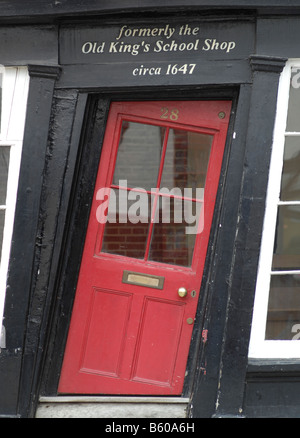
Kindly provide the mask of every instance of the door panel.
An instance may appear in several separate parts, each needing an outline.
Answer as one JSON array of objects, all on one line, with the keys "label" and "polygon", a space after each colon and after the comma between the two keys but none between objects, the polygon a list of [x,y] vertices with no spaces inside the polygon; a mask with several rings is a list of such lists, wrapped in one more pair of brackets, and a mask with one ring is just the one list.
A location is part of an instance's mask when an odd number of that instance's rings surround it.
[{"label": "door panel", "polygon": [[[174,366],[176,359],[179,340],[181,332],[184,313],[184,305],[181,303],[149,298],[145,298],[141,318],[141,324],[134,362],[134,371],[132,376],[132,380],[148,383],[168,386],[172,385]],[[168,320],[168,326],[164,323]]]},{"label": "door panel", "polygon": [[[83,356],[80,368],[82,371],[117,377],[119,373],[119,365],[122,360],[122,356],[130,311],[132,295],[118,292],[99,289],[94,288],[87,320],[86,335],[84,342]],[[101,325],[98,324],[101,319]]]},{"label": "door panel", "polygon": [[[227,101],[181,101],[177,102],[116,102],[111,104],[92,205],[59,387],[60,393],[114,394],[181,394],[183,385],[187,359],[202,278],[230,113],[231,103]],[[186,289],[186,295],[177,293],[180,287]]]}]

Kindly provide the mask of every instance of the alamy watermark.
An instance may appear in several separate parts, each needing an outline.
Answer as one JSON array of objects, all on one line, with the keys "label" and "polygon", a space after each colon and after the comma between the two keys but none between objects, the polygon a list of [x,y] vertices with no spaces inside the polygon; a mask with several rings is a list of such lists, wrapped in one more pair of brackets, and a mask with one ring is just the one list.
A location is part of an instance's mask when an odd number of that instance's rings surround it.
[{"label": "alamy watermark", "polygon": [[[184,188],[182,191],[179,187],[170,189],[166,188],[153,188],[149,191],[139,187],[127,189],[127,180],[119,180],[119,186],[122,189],[117,189],[106,187],[99,189],[96,194],[96,200],[101,202],[97,208],[96,213],[97,221],[102,224],[108,223],[147,223],[151,221],[155,223],[176,224],[185,224],[185,234],[197,234],[203,232],[203,224],[199,223],[200,215],[203,217],[204,209],[203,198],[204,190],[200,188]],[[151,215],[156,205],[156,213],[160,209],[160,214]]]},{"label": "alamy watermark", "polygon": [[299,89],[300,87],[300,68],[294,67],[291,70],[292,75],[291,78],[291,86],[295,89]]}]

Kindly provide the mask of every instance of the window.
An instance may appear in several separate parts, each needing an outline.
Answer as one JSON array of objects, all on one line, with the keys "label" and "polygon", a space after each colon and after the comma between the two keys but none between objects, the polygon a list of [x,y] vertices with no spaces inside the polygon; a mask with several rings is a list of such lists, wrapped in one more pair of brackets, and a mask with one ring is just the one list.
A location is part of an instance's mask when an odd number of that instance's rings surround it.
[{"label": "window", "polygon": [[274,134],[273,149],[271,162],[263,233],[252,327],[249,356],[255,358],[300,358],[300,62],[291,60],[287,64],[280,79],[277,111]]},{"label": "window", "polygon": [[25,120],[29,79],[28,78],[27,68],[8,68],[0,67],[0,316],[2,321],[3,310],[5,297],[6,282],[11,240],[13,228],[15,206],[22,147],[22,143]]}]

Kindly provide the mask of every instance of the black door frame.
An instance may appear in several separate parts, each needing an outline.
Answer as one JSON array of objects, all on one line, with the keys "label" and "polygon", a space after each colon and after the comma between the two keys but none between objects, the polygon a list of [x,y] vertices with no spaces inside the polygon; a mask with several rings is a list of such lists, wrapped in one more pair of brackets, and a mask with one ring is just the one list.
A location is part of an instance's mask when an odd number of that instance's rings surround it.
[{"label": "black door frame", "polygon": [[[107,114],[110,100],[131,100],[133,94],[131,89],[126,94],[118,92],[111,94],[90,94],[87,100],[87,107],[83,123],[84,127],[78,144],[79,148],[76,168],[74,174],[73,192],[69,207],[69,216],[66,226],[67,231],[64,236],[63,250],[59,264],[60,268],[60,277],[57,281],[56,288],[56,297],[52,300],[57,303],[52,310],[52,319],[51,330],[47,337],[48,350],[45,359],[45,365],[43,381],[41,391],[42,395],[55,396],[56,394],[60,370],[72,311],[72,307],[81,258],[96,175],[101,152],[100,144],[104,134]],[[195,91],[186,89],[179,92],[175,89],[159,90],[155,96],[155,90],[134,91],[135,100],[163,99],[170,100],[182,99],[186,100],[209,99],[229,99],[233,101],[233,113],[236,112],[238,89],[234,87],[219,87],[214,90],[204,88],[195,93]],[[196,321],[190,351],[188,366],[183,395],[185,397],[191,395],[198,361],[196,358],[200,347],[201,335],[207,314],[206,306],[207,300],[207,287],[203,286],[200,297]],[[231,121],[221,175],[221,182],[220,187],[224,187],[224,180],[226,171],[234,121]],[[212,259],[217,233],[212,233],[209,246],[207,260]],[[218,222],[223,194],[221,189],[218,198],[216,211],[214,217],[214,225]],[[206,263],[203,285],[207,284],[211,273],[211,263]]]}]

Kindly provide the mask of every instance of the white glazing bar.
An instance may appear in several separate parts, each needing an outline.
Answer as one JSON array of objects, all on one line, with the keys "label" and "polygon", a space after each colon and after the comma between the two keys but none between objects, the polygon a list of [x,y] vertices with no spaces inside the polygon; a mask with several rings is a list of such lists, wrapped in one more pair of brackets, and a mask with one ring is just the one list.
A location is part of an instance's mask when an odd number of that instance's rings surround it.
[{"label": "white glazing bar", "polygon": [[281,205],[300,205],[300,201],[279,201],[278,203],[279,207]]},{"label": "white glazing bar", "polygon": [[279,271],[271,271],[271,275],[300,275],[300,270],[281,270]]}]

